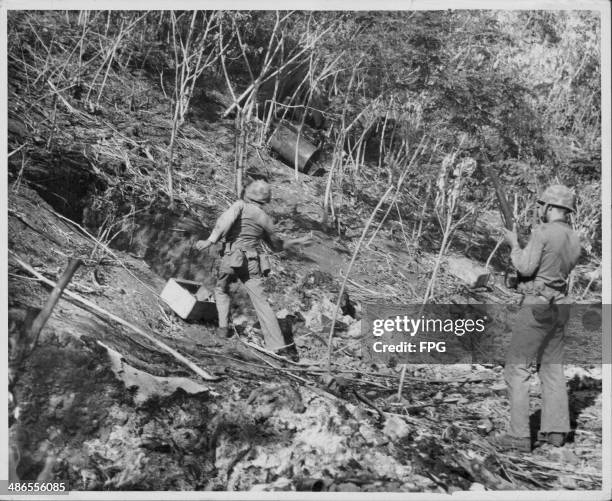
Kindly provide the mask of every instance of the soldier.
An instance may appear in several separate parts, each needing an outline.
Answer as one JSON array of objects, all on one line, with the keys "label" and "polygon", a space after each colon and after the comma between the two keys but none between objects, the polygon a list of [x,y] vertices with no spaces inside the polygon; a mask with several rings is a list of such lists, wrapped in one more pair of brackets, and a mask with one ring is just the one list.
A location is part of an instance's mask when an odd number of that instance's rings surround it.
[{"label": "soldier", "polygon": [[518,288],[523,295],[522,307],[517,315],[506,360],[504,375],[509,390],[510,408],[510,420],[507,433],[497,440],[497,444],[504,449],[513,449],[525,452],[531,452],[531,439],[529,423],[529,365],[533,359],[537,358],[542,391],[541,425],[537,441],[550,443],[555,446],[562,446],[570,429],[568,398],[562,362],[565,325],[568,319],[567,298],[568,276],[577,263],[581,252],[579,238],[567,223],[567,215],[575,210],[575,194],[564,185],[552,185],[545,190],[538,201],[538,214],[542,224],[535,227],[525,248],[521,249],[515,231],[504,230],[506,239],[512,248],[511,259],[521,278]]},{"label": "soldier", "polygon": [[270,270],[268,258],[261,253],[261,241],[266,242],[275,252],[309,242],[310,237],[283,240],[275,234],[273,221],[264,211],[264,206],[271,200],[271,188],[265,181],[254,181],[245,190],[244,200],[238,200],[219,217],[208,239],[198,241],[195,246],[199,250],[204,250],[220,240],[224,242],[218,277],[214,291],[219,320],[218,336],[231,338],[233,332],[229,325],[230,298],[229,293],[230,284],[238,279],[244,284],[258,317],[264,336],[266,347],[272,351],[296,356],[295,346],[286,347],[278,321],[271,307],[265,298],[263,288],[263,279]]}]

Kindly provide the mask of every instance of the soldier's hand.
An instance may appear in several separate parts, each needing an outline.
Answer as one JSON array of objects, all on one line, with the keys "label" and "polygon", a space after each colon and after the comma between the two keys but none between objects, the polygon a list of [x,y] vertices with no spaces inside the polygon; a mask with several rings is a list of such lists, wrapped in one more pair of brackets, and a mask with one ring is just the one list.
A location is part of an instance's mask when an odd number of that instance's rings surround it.
[{"label": "soldier's hand", "polygon": [[208,240],[198,240],[195,245],[196,249],[200,251],[204,250],[208,248],[212,245],[212,242]]},{"label": "soldier's hand", "polygon": [[505,240],[514,248],[518,246],[518,238],[516,230],[516,226],[514,226],[512,231],[505,228],[502,228]]}]

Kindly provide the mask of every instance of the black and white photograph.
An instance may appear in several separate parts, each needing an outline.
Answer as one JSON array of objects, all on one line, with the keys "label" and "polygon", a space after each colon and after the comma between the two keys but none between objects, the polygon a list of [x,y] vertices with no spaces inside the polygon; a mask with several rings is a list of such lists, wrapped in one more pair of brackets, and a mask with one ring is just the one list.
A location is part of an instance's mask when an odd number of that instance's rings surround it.
[{"label": "black and white photograph", "polygon": [[597,1],[570,3],[446,3],[291,5],[173,4],[0,3],[3,118],[1,308],[6,350],[2,384],[8,403],[0,434],[0,499],[374,499],[447,499],[454,493],[465,499],[611,499],[611,342],[610,3]]}]

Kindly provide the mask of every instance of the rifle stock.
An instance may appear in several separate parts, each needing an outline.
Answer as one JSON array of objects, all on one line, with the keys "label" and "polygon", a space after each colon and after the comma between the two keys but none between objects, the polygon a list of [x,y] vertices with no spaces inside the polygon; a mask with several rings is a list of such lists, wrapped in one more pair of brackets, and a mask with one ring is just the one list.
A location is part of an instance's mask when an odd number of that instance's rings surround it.
[{"label": "rifle stock", "polygon": [[484,164],[483,166],[486,173],[491,180],[494,186],[501,213],[503,217],[505,226],[508,230],[512,230],[514,226],[514,219],[512,211],[506,197],[504,188],[501,184],[496,172],[491,166],[491,164]]}]

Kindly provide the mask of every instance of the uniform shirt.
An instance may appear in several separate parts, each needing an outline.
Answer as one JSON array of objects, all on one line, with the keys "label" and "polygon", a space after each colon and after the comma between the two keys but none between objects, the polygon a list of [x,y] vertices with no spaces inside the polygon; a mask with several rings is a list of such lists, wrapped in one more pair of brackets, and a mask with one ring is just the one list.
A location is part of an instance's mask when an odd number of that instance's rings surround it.
[{"label": "uniform shirt", "polygon": [[283,247],[283,241],[275,233],[274,225],[271,217],[266,214],[258,204],[240,200],[236,202],[219,217],[208,239],[215,243],[222,238],[233,247],[240,248],[244,250],[257,250],[261,241],[265,241],[273,250],[280,251]]},{"label": "uniform shirt", "polygon": [[515,247],[511,253],[511,259],[518,272],[524,277],[530,277],[527,283],[532,282],[531,286],[542,284],[558,291],[564,290],[567,282],[567,278],[579,259],[581,248],[579,238],[566,222],[559,220],[539,225],[533,231],[525,248]]}]

